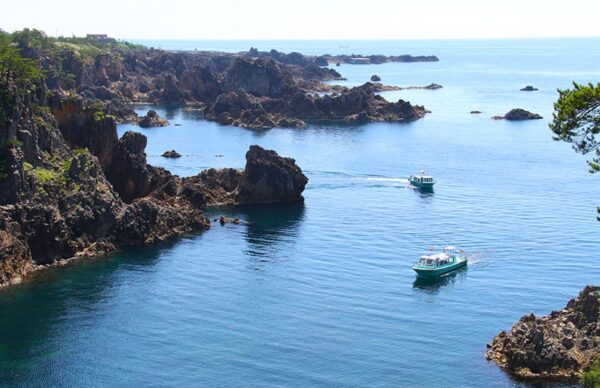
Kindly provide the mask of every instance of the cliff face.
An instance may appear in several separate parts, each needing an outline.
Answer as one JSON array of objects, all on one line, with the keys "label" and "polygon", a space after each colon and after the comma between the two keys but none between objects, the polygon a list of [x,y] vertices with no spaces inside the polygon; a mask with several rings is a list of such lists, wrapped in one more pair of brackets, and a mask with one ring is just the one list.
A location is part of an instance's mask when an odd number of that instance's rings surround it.
[{"label": "cliff face", "polygon": [[538,379],[542,378],[565,379],[579,378],[592,362],[600,357],[600,287],[586,286],[580,293],[577,298],[569,301],[565,308],[543,317],[537,317],[533,314],[525,315],[507,332],[503,331],[496,336],[488,347],[487,355],[488,359],[493,360],[510,373],[518,377]]},{"label": "cliff face", "polygon": [[[4,139],[0,151],[0,286],[16,283],[30,272],[44,265],[75,256],[90,256],[105,253],[124,246],[151,244],[191,232],[207,229],[211,225],[201,210],[208,205],[238,203],[239,184],[244,173],[231,169],[205,171],[194,177],[182,179],[163,169],[147,165],[145,152],[146,138],[141,133],[127,132],[118,140],[114,118],[106,113],[110,107],[64,95],[50,94],[47,100],[20,95],[13,96],[13,104],[2,107],[5,120],[0,128],[0,138]],[[301,189],[292,197],[282,198],[261,188],[252,203],[301,199]],[[274,152],[268,156],[276,163],[284,163]],[[273,184],[279,177],[270,177],[271,172],[267,171],[267,179]],[[283,168],[290,168],[288,161]],[[301,175],[299,168],[293,171]]]}]

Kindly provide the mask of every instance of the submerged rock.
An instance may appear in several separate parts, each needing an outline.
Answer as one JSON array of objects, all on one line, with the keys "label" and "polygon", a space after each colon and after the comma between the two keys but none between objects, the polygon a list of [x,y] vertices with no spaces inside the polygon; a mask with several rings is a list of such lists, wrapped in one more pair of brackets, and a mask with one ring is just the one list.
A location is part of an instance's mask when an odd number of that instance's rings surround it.
[{"label": "submerged rock", "polygon": [[155,110],[149,110],[145,116],[141,118],[139,122],[139,126],[144,128],[155,127],[163,127],[169,125],[168,120],[160,117]]},{"label": "submerged rock", "polygon": [[469,112],[472,114],[481,114],[482,112],[478,110],[474,110]]},{"label": "submerged rock", "polygon": [[599,318],[600,304],[600,287],[586,286],[576,299],[571,299],[563,310],[553,311],[549,316],[537,317],[532,313],[524,316],[507,332],[503,331],[498,334],[488,346],[487,358],[494,361],[505,370],[511,374],[521,378],[552,378],[556,379],[573,378],[579,378],[585,370],[600,354],[600,322]]}]

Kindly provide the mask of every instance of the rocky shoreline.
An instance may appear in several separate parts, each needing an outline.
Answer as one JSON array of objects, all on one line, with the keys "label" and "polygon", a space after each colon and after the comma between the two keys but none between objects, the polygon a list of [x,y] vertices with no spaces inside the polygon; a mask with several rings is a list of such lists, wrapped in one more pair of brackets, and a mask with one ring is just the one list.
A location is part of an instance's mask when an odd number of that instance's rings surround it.
[{"label": "rocky shoreline", "polygon": [[[386,89],[385,85],[368,83],[354,88],[334,87],[323,82],[344,79],[338,72],[326,66],[331,63],[371,63],[437,61],[437,57],[385,56],[305,56],[299,53],[261,52],[255,49],[237,54],[210,52],[172,52],[112,41],[104,43],[74,38],[66,43],[34,29],[13,43],[25,59],[36,63],[44,72],[40,79],[10,80],[0,95],[0,287],[18,283],[28,274],[38,269],[61,264],[73,257],[101,255],[126,246],[144,246],[210,228],[211,223],[202,212],[208,206],[300,201],[307,179],[293,159],[281,157],[275,152],[252,145],[247,153],[245,169],[209,169],[187,179],[147,164],[145,150],[147,139],[141,133],[127,132],[118,139],[116,123],[133,122],[143,127],[158,127],[170,125],[153,110],[140,118],[131,107],[137,103],[163,104],[200,110],[206,119],[225,124],[257,129],[280,127],[302,127],[309,121],[340,121],[354,123],[377,121],[407,122],[419,119],[428,112],[425,108],[405,101],[389,102],[376,93]],[[180,157],[173,149],[164,153],[163,157]],[[333,92],[329,95],[318,95],[319,90]]]},{"label": "rocky shoreline", "polygon": [[28,274],[41,268],[62,263],[73,257],[102,255],[122,247],[149,245],[189,233],[210,229],[210,221],[202,214],[205,207],[215,205],[252,204],[301,200],[307,179],[293,160],[252,145],[246,155],[246,167],[242,170],[230,169],[208,170],[190,178],[181,178],[163,169],[150,166],[145,159],[146,136],[135,132],[127,132],[119,139],[117,135],[115,117],[107,113],[109,107],[79,97],[46,91],[39,97],[14,91],[8,104],[2,106],[4,120],[0,133],[2,148],[2,178],[0,184],[0,287],[18,283]]},{"label": "rocky shoreline", "polygon": [[[160,104],[197,109],[205,113],[205,118],[225,124],[258,129],[277,127],[299,127],[311,120],[347,121],[359,116],[366,121],[410,121],[422,118],[425,109],[399,109],[393,104],[413,107],[410,103],[402,100],[386,103],[374,93],[379,91],[404,89],[387,85],[361,87],[368,93],[357,93],[357,90],[328,84],[324,81],[343,80],[342,74],[327,66],[332,63],[347,63],[426,62],[440,60],[434,56],[382,56],[378,55],[306,56],[299,53],[284,54],[275,50],[262,52],[252,48],[248,52],[232,53],[210,52],[175,52],[142,47],[101,45],[94,48],[100,52],[85,59],[69,46],[48,43],[39,47],[24,47],[23,51],[30,59],[39,60],[47,75],[45,83],[49,90],[78,95],[88,100],[101,102],[108,105],[107,113],[115,116],[118,122],[127,121],[136,122],[145,127],[168,125],[166,121],[153,116],[138,117],[130,106],[137,103]],[[331,98],[316,95],[323,92],[334,93]],[[380,112],[384,104],[387,114]],[[435,83],[424,88],[436,88]],[[40,35],[39,40],[49,39]]]},{"label": "rocky shoreline", "polygon": [[488,346],[487,357],[512,375],[524,379],[551,379],[578,380],[593,362],[600,359],[600,287],[586,285],[575,299],[571,299],[564,308],[543,317],[537,317],[532,313],[524,316],[507,332],[502,330]]}]

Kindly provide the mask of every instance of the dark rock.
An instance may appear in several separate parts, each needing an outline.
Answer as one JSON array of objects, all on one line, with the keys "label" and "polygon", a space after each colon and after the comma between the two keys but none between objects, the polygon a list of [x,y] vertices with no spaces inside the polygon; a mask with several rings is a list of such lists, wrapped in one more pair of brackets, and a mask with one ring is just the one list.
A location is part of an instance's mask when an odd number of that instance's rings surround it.
[{"label": "dark rock", "polygon": [[309,179],[303,174],[301,169],[297,166],[294,159],[281,157],[274,151],[265,150],[257,145],[252,145],[246,155],[246,166],[239,183],[238,192],[236,200],[239,204],[256,203],[267,203],[296,201],[302,199],[302,193]]},{"label": "dark rock", "polygon": [[533,120],[538,119],[542,119],[542,116],[525,110],[523,109],[517,108],[510,111],[503,116],[495,116],[492,118],[497,120],[504,119],[512,121]]},{"label": "dark rock", "polygon": [[146,160],[145,148],[147,143],[147,138],[140,133],[128,131],[122,137],[114,149],[111,163],[106,170],[106,174],[108,179],[125,202],[130,202],[137,198],[143,197],[149,193],[151,188],[151,172],[148,167]]},{"label": "dark rock", "polygon": [[292,92],[295,87],[291,74],[275,61],[262,59],[251,60],[238,58],[226,73],[223,80],[224,89],[228,91],[238,90],[242,89],[251,94],[257,96],[279,97]]},{"label": "dark rock", "polygon": [[482,112],[478,110],[474,110],[469,112],[472,114],[481,114]]},{"label": "dark rock", "polygon": [[160,156],[167,158],[180,158],[182,155],[177,152],[178,151],[172,150],[168,150],[170,151],[166,151]]},{"label": "dark rock", "polygon": [[423,89],[434,90],[440,89],[444,87],[443,86],[435,83],[432,83],[428,85],[423,87]]},{"label": "dark rock", "polygon": [[220,216],[219,219],[219,223],[222,225],[226,225],[224,224],[231,223],[237,225],[241,224],[240,223],[240,220],[237,218],[231,218],[223,216]]},{"label": "dark rock", "polygon": [[594,340],[599,322],[600,296],[598,292],[600,287],[586,286],[580,293],[577,299],[570,301],[565,309],[554,312],[548,316],[537,318],[532,314],[525,316],[513,326],[510,332],[502,332],[495,337],[487,352],[487,358],[494,361],[511,374],[521,378],[549,378],[562,379],[567,378],[576,379],[580,377],[585,370],[597,357],[600,352],[600,343]]},{"label": "dark rock", "polygon": [[529,85],[525,87],[521,89],[519,90],[521,91],[537,91],[538,89],[530,85]]},{"label": "dark rock", "polygon": [[370,79],[373,82],[380,82],[381,80],[381,78],[377,75],[372,75]]},{"label": "dark rock", "polygon": [[168,120],[160,117],[155,110],[149,110],[145,116],[139,121],[139,126],[144,128],[155,127],[163,127],[169,125]]}]

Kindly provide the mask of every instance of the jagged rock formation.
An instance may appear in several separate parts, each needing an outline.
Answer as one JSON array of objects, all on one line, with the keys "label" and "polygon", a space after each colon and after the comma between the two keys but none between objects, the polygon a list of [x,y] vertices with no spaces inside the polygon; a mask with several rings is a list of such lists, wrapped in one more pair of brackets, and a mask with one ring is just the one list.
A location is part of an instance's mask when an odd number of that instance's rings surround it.
[{"label": "jagged rock formation", "polygon": [[553,311],[549,316],[537,317],[533,314],[525,315],[513,326],[509,332],[501,331],[488,346],[487,358],[494,361],[509,373],[521,378],[538,378],[570,379],[579,378],[590,364],[595,360],[600,358],[600,300],[599,287],[586,286],[580,293],[576,299],[571,299],[563,310]]},{"label": "jagged rock formation", "polygon": [[246,155],[246,165],[243,173],[240,178],[237,190],[236,202],[241,204],[254,203],[261,203],[284,202],[296,201],[302,198],[302,193],[308,180],[301,170],[296,164],[294,159],[281,157],[274,151],[265,150],[255,145],[250,147]]},{"label": "jagged rock formation", "polygon": [[[0,138],[2,142],[0,148],[0,287],[18,282],[31,271],[74,256],[91,256],[108,252],[124,246],[151,244],[191,232],[201,231],[210,227],[210,221],[201,213],[204,206],[239,203],[238,195],[244,172],[231,169],[205,171],[194,177],[182,179],[163,169],[147,165],[145,152],[146,136],[129,131],[118,140],[114,117],[106,113],[107,107],[69,96],[54,94],[41,93],[42,99],[33,101],[31,94],[11,96],[10,104],[1,106]],[[272,192],[265,191],[264,180],[259,180],[254,189],[251,182],[241,186],[248,192],[257,193],[253,200],[243,199],[244,203],[259,203],[293,199],[290,193],[283,195],[278,185]],[[263,178],[275,186],[280,178],[288,188],[287,176],[270,176],[282,170],[301,173],[300,169],[271,151],[264,163],[272,165]],[[250,163],[249,174],[255,174],[254,165]]]},{"label": "jagged rock formation", "polygon": [[139,126],[144,128],[157,127],[163,127],[169,125],[169,121],[159,116],[155,110],[149,110],[145,116],[141,118],[139,122]]},{"label": "jagged rock formation", "polygon": [[379,90],[376,84],[366,83],[365,85],[347,90],[338,95],[311,95],[299,92],[279,99],[254,97],[242,90],[233,91],[219,97],[215,103],[207,106],[204,112],[207,118],[225,124],[254,128],[291,127],[304,126],[306,121],[331,121],[364,122],[376,121],[405,122],[417,120],[425,115],[427,111],[421,106],[413,106],[408,102],[401,100],[392,104],[375,93]]},{"label": "jagged rock formation", "polygon": [[[130,50],[115,48],[83,58],[67,46],[60,45],[61,55],[54,51],[41,48],[23,47],[31,57],[38,58],[49,75],[47,85],[52,90],[82,97],[86,100],[99,100],[110,105],[103,112],[120,121],[134,121],[143,126],[162,126],[168,124],[152,112],[144,118],[139,119],[127,104],[139,102],[168,104],[181,106],[185,105],[206,110],[205,118],[223,123],[258,129],[303,126],[305,121],[310,119],[343,120],[350,115],[370,120],[409,121],[408,117],[395,117],[367,111],[344,109],[344,116],[339,112],[313,111],[300,116],[294,114],[301,110],[291,106],[296,100],[319,107],[320,101],[310,102],[316,92],[338,92],[343,95],[353,93],[346,88],[327,85],[322,81],[343,79],[338,72],[325,66],[334,62],[355,63],[382,63],[392,61],[429,61],[438,59],[434,57],[390,56],[307,56],[297,53],[284,54],[277,51],[261,52],[255,49],[241,53],[191,52],[173,52],[141,48]],[[378,91],[402,89],[381,85]],[[100,156],[101,162],[105,163],[105,156]],[[338,101],[345,101],[346,97],[342,96]],[[76,134],[72,134],[72,140],[76,141]],[[323,105],[329,102],[323,98]],[[411,119],[422,117],[418,115]]]},{"label": "jagged rock formation", "polygon": [[504,119],[512,121],[535,120],[544,118],[538,114],[530,112],[521,108],[517,108],[510,111],[503,116],[494,116],[493,119],[496,120],[500,120]]}]

